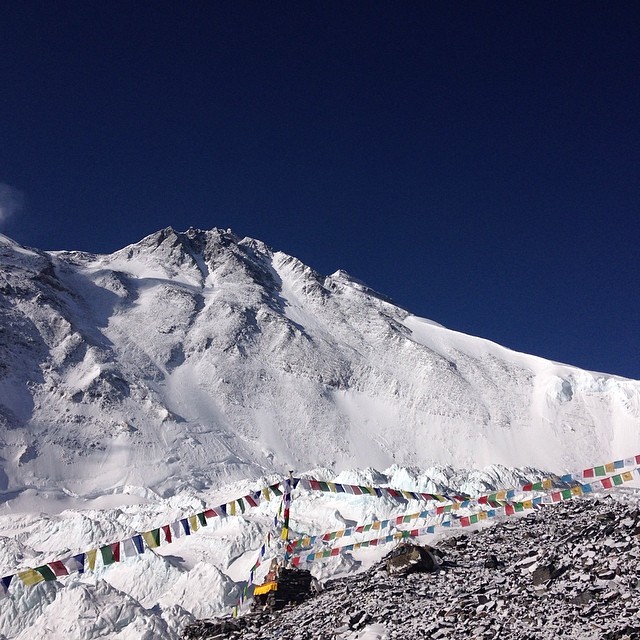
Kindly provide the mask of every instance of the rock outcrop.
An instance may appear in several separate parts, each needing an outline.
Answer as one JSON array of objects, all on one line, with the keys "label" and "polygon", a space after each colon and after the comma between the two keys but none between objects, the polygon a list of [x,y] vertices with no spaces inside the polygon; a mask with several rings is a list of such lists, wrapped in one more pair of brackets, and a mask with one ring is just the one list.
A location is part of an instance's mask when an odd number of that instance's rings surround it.
[{"label": "rock outcrop", "polygon": [[362,574],[326,583],[323,592],[301,605],[268,615],[251,615],[239,620],[238,628],[223,636],[201,635],[189,638],[227,637],[242,640],[354,640],[364,637],[397,640],[484,638],[519,639],[632,640],[640,638],[640,514],[637,496],[623,496],[569,502],[546,507],[534,513],[484,529],[439,540],[438,547],[447,560],[437,572],[389,576],[383,563]]}]

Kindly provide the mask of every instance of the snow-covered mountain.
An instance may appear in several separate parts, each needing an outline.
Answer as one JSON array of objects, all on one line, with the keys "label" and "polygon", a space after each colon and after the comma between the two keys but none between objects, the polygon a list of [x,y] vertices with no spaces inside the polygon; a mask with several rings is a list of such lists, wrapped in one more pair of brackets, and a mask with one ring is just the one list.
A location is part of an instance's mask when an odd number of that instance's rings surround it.
[{"label": "snow-covered mountain", "polygon": [[[254,240],[221,230],[176,232],[167,228],[111,255],[37,251],[0,237],[0,577],[107,546],[255,490],[294,469],[296,475],[312,469],[316,479],[430,492],[477,492],[515,486],[540,475],[526,466],[562,473],[640,452],[640,382],[581,370],[512,351],[412,315],[341,271],[325,278],[297,260]],[[205,529],[113,564],[29,587],[15,576],[4,599],[5,578],[0,581],[0,639],[178,639],[184,626],[196,618],[226,613],[237,601],[278,511],[278,501],[271,499],[241,517],[213,518]],[[317,535],[353,524],[380,521],[421,511],[425,503],[330,493],[297,492],[289,526],[293,535]],[[382,546],[312,564],[312,571],[320,579],[365,568],[387,551]]]},{"label": "snow-covered mountain", "polygon": [[0,436],[2,443],[0,486],[6,500],[30,494],[92,496],[133,486],[147,488],[167,498],[184,488],[205,488],[245,478],[317,467],[346,468],[449,465],[474,469],[492,463],[563,471],[640,451],[640,382],[594,373],[509,350],[489,341],[461,334],[411,314],[341,271],[325,278],[293,257],[266,247],[262,242],[221,230],[176,232],[168,228],[110,255],[30,250],[0,235]]}]

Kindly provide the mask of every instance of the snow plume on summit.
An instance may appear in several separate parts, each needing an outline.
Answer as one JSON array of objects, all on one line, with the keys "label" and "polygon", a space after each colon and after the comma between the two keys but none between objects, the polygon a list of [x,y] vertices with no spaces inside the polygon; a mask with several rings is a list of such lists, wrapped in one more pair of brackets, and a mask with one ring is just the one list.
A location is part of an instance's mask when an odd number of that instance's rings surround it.
[{"label": "snow plume on summit", "polygon": [[332,469],[449,466],[479,469],[490,463],[564,471],[640,450],[640,382],[585,371],[509,350],[489,341],[458,333],[409,313],[341,270],[326,278],[291,256],[271,249],[261,242],[218,229],[177,233],[169,227],[110,255],[30,250],[4,238],[0,246],[1,333],[0,340],[0,427],[4,459],[0,485],[8,499],[39,491],[64,502],[72,497],[149,490],[167,498],[184,489],[196,491],[245,478],[319,467]]}]

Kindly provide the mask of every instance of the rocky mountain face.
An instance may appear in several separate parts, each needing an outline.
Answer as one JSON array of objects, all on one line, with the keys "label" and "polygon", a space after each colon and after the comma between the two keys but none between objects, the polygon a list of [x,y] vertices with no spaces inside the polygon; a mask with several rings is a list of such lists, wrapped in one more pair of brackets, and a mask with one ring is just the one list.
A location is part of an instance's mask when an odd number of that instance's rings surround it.
[{"label": "rocky mountain face", "polygon": [[446,560],[438,571],[390,577],[382,563],[362,574],[327,582],[324,591],[300,605],[276,612],[251,614],[237,620],[227,619],[226,624],[201,622],[186,627],[184,638],[195,639],[232,638],[239,640],[400,640],[484,638],[519,639],[634,640],[640,638],[640,514],[637,496],[618,495],[546,506],[528,516],[462,535],[444,538],[435,544]]},{"label": "rocky mountain face", "polygon": [[640,448],[640,382],[588,372],[511,351],[489,341],[460,334],[410,314],[341,271],[325,278],[289,255],[273,250],[258,241],[220,230],[176,232],[167,228],[111,255],[33,251],[0,236],[0,482],[6,500],[30,491],[63,496],[88,496],[132,486],[149,488],[166,498],[185,488],[197,489],[265,474],[324,466],[336,469],[443,464],[469,468],[495,463],[563,471],[636,453]]}]

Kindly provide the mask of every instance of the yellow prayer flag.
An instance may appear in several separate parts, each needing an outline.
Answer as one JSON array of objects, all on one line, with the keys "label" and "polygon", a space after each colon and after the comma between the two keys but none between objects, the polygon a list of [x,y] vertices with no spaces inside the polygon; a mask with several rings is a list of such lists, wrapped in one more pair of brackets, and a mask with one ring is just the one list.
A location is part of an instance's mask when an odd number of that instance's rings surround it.
[{"label": "yellow prayer flag", "polygon": [[199,527],[197,515],[193,515],[188,518],[190,526],[191,531],[197,531]]},{"label": "yellow prayer flag", "polygon": [[623,482],[628,482],[633,480],[633,476],[632,472],[626,471],[628,472],[624,472],[621,474]]},{"label": "yellow prayer flag", "polygon": [[28,569],[18,573],[19,577],[26,586],[32,586],[44,580],[44,577],[38,572],[32,569]]},{"label": "yellow prayer flag", "polygon": [[302,541],[302,546],[309,546],[311,543],[311,538],[309,537],[305,537]]},{"label": "yellow prayer flag", "polygon": [[552,487],[552,482],[550,478],[544,478],[542,482],[543,489],[548,490],[550,490]]},{"label": "yellow prayer flag", "polygon": [[287,527],[283,527],[281,534],[281,539],[283,540],[287,540],[288,538],[288,531],[289,531]]},{"label": "yellow prayer flag", "polygon": [[581,487],[579,486],[575,486],[571,488],[571,494],[574,496],[581,496],[583,492]]},{"label": "yellow prayer flag", "polygon": [[86,559],[89,569],[93,571],[95,568],[97,550],[91,550],[86,553]]},{"label": "yellow prayer flag", "polygon": [[232,517],[236,515],[236,506],[235,501],[232,501],[229,506],[229,511]]},{"label": "yellow prayer flag", "polygon": [[372,529],[375,530],[379,530],[381,527],[381,525],[380,521],[375,521],[372,525]]},{"label": "yellow prayer flag", "polygon": [[532,500],[526,500],[522,502],[524,509],[533,509],[533,504]]},{"label": "yellow prayer flag", "polygon": [[488,515],[486,511],[480,511],[478,514],[479,521],[480,520],[486,520],[488,517]]},{"label": "yellow prayer flag", "polygon": [[344,530],[341,530],[336,532],[336,538],[340,538],[344,536],[345,532]]},{"label": "yellow prayer flag", "polygon": [[610,463],[605,464],[605,469],[607,473],[613,473],[615,470],[615,464],[612,462]]},{"label": "yellow prayer flag", "polygon": [[407,499],[412,501],[413,497],[410,492],[406,491],[402,490],[404,491],[401,491],[402,495]]},{"label": "yellow prayer flag", "polygon": [[263,488],[262,490],[262,494],[264,498],[268,501],[270,501],[270,494],[268,488]]},{"label": "yellow prayer flag", "polygon": [[499,491],[496,493],[496,497],[497,501],[504,501],[506,498],[506,491],[502,490],[503,491]]},{"label": "yellow prayer flag", "polygon": [[461,507],[460,503],[454,502],[453,504],[452,502],[451,509],[452,511],[456,511],[460,509]]},{"label": "yellow prayer flag", "polygon": [[152,531],[148,531],[142,533],[143,538],[145,541],[148,547],[152,549],[157,547],[159,546],[154,536]]},{"label": "yellow prayer flag", "polygon": [[336,493],[337,491],[337,489],[335,483],[327,482],[328,487],[331,492]]}]

